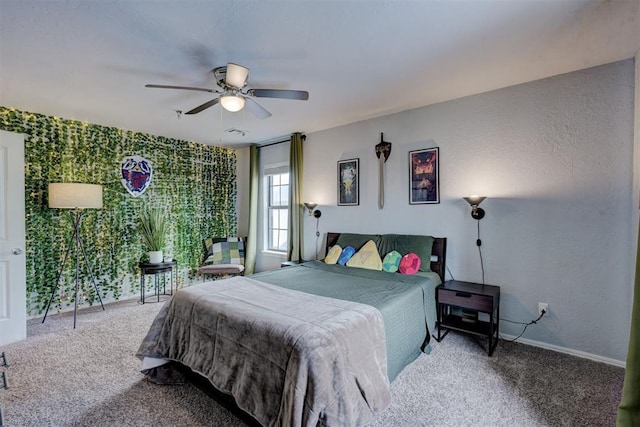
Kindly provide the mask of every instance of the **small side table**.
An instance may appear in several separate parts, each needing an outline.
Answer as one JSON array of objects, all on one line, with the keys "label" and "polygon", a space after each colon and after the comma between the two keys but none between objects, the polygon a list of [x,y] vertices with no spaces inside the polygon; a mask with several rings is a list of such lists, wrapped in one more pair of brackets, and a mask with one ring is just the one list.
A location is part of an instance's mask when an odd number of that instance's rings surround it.
[{"label": "small side table", "polygon": [[[498,342],[499,332],[499,318],[500,286],[484,285],[476,283],[451,280],[439,285],[436,291],[437,317],[437,335],[436,339],[439,343],[451,329],[488,338],[487,353],[491,356]],[[464,315],[453,314],[452,307],[456,307],[472,314],[470,318]],[[478,319],[477,313],[485,313],[489,315],[489,321],[482,321]],[[445,329],[444,334],[440,333]]]},{"label": "small side table", "polygon": [[[155,292],[154,296],[157,296],[157,302],[159,302],[161,295],[169,296],[173,295],[174,277],[173,270],[177,265],[177,260],[172,260],[174,261],[154,264],[150,263],[140,263],[139,265],[141,276],[141,298],[139,302],[140,304],[144,304],[146,302],[145,297],[145,289],[146,287],[145,276],[150,275],[154,275],[154,288]],[[168,272],[170,276],[169,280],[170,288],[170,293],[166,293],[166,275]],[[162,294],[160,291],[160,286],[159,275],[163,275],[162,280]],[[177,282],[176,284],[176,291],[177,289]]]}]

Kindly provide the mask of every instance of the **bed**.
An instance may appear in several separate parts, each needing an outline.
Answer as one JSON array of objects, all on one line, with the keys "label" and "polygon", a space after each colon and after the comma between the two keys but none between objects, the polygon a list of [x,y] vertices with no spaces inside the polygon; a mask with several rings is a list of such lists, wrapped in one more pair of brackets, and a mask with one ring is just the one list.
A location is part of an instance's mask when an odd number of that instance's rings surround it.
[{"label": "bed", "polygon": [[137,353],[143,361],[143,371],[155,382],[172,383],[176,361],[202,375],[218,390],[233,397],[237,406],[263,425],[347,426],[365,425],[390,404],[389,384],[403,368],[422,352],[429,352],[430,333],[435,327],[435,289],[445,275],[446,239],[423,236],[327,233],[327,248],[337,244],[358,247],[373,239],[380,255],[392,248],[404,252],[415,252],[428,261],[417,275],[405,275],[326,264],[321,261],[306,262],[293,267],[196,285],[181,289],[161,310]]}]

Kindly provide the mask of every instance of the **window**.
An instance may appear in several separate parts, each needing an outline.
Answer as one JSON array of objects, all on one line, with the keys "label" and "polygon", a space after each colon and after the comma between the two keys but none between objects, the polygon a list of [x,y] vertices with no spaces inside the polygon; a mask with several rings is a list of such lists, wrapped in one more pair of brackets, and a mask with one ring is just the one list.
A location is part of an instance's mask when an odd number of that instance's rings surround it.
[{"label": "window", "polygon": [[282,166],[270,170],[266,172],[268,189],[267,204],[267,216],[268,220],[267,229],[267,250],[287,252],[288,223],[288,211],[289,179],[288,166]]}]

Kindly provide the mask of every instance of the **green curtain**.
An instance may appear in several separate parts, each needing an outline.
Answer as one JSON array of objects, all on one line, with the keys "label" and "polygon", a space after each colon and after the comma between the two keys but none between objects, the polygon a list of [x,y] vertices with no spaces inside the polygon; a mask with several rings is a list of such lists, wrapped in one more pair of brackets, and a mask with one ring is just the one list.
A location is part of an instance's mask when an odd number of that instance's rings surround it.
[{"label": "green curtain", "polygon": [[302,202],[303,151],[303,136],[299,133],[295,133],[291,136],[289,166],[289,209],[288,240],[288,250],[287,259],[290,261],[302,261],[303,241]]},{"label": "green curtain", "polygon": [[257,145],[252,145],[250,148],[250,174],[249,181],[250,186],[249,195],[249,221],[247,241],[247,245],[245,255],[245,275],[253,274],[255,270],[257,248],[258,206],[259,180],[259,149]]},{"label": "green curtain", "polygon": [[627,355],[625,376],[622,397],[618,409],[616,426],[640,426],[640,340],[638,335],[640,332],[640,257],[640,232],[638,239],[634,292],[630,339]]}]

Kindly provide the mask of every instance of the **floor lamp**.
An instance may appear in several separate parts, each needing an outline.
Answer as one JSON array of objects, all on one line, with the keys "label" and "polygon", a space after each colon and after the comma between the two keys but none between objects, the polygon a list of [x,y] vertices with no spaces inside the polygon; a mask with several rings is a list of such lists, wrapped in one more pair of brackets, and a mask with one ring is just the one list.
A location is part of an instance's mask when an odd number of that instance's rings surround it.
[{"label": "floor lamp", "polygon": [[49,207],[56,209],[70,209],[69,213],[73,224],[73,232],[57,278],[56,285],[52,290],[42,323],[46,320],[48,312],[59,286],[66,262],[73,248],[75,248],[75,288],[74,311],[74,330],[76,326],[78,302],[79,280],[79,258],[81,250],[88,272],[91,276],[95,290],[103,310],[104,306],[97,285],[95,277],[87,258],[86,252],[83,245],[79,231],[82,217],[84,209],[101,209],[103,205],[102,196],[102,186],[93,184],[67,183],[50,183],[48,188],[49,202]]}]

